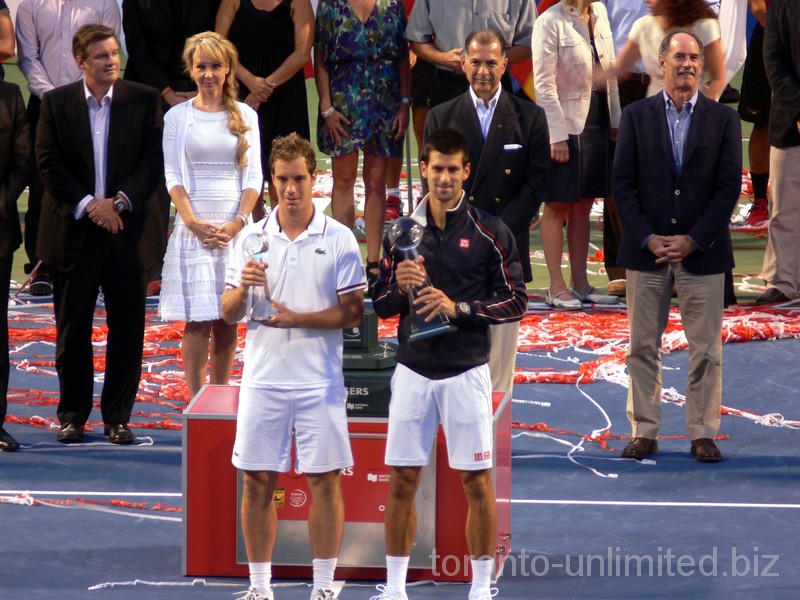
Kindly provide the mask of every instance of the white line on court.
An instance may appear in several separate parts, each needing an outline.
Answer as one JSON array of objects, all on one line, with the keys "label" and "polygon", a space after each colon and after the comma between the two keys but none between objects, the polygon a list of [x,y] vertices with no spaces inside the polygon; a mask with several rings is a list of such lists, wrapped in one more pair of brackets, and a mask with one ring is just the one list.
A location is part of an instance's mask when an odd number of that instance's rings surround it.
[{"label": "white line on court", "polygon": [[762,503],[716,502],[691,502],[669,501],[608,501],[555,499],[551,500],[521,499],[511,499],[510,504],[540,504],[563,505],[585,505],[608,506],[633,506],[656,507],[693,507],[716,508],[753,508],[776,509],[800,509],[800,504]]},{"label": "white line on court", "polygon": [[0,490],[0,496],[5,495],[9,495],[28,494],[34,496],[83,496],[106,497],[175,497],[180,498],[183,494],[179,492],[130,492],[126,491],[112,492],[105,492],[83,491],[78,490],[72,491],[54,490],[56,491],[40,490]]}]

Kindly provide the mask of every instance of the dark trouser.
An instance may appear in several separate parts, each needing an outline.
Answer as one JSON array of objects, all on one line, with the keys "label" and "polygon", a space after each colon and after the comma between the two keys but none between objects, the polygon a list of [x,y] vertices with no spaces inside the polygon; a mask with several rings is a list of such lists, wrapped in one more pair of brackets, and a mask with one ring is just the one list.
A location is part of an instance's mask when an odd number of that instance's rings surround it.
[{"label": "dark trouser", "polygon": [[[7,411],[7,394],[10,370],[9,340],[8,325],[8,298],[6,297],[0,303],[0,422],[0,426],[3,425]],[[0,257],[0,290],[7,296],[9,289],[13,259],[13,255],[5,257]]]},{"label": "dark trouser", "polygon": [[[615,200],[610,192],[604,201],[603,220],[603,234],[604,264],[609,280],[625,279],[625,268],[617,265],[617,258],[623,227],[617,209]],[[649,81],[643,74],[632,74],[632,76],[619,83],[619,91],[621,109],[635,101],[645,98]],[[614,146],[612,146],[612,157],[614,150]]]},{"label": "dark trouser", "polygon": [[147,273],[133,273],[123,270],[115,257],[110,233],[98,230],[90,233],[74,268],[69,271],[53,271],[54,299],[57,330],[56,355],[56,369],[59,377],[60,399],[57,414],[62,424],[68,422],[85,424],[92,409],[94,367],[93,363],[92,328],[98,290],[101,286],[105,298],[106,320],[108,328],[105,377],[100,401],[103,422],[107,424],[125,423],[129,421],[140,381],[145,319],[145,296]]}]

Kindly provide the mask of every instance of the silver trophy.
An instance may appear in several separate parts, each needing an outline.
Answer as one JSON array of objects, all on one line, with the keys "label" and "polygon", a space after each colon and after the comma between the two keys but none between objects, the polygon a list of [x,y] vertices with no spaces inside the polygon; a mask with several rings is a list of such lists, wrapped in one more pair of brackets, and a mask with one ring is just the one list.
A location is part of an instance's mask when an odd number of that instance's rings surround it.
[{"label": "silver trophy", "polygon": [[[263,286],[252,286],[247,289],[247,300],[245,316],[248,321],[265,321],[271,318],[276,312],[273,307],[267,281]],[[247,234],[242,243],[242,249],[246,261],[252,258],[261,262],[265,262],[266,255],[269,249],[269,241],[267,235],[260,231]]]},{"label": "silver trophy", "polygon": [[[411,332],[408,339],[412,342],[417,340],[439,335],[446,333],[455,329],[445,314],[441,313],[431,320],[426,322],[427,314],[418,314],[414,303],[418,296],[418,292],[431,284],[426,274],[424,283],[419,288],[415,287],[411,289],[408,295],[411,327]],[[423,226],[410,217],[400,217],[394,221],[388,232],[388,238],[395,249],[403,253],[408,260],[415,260],[419,255],[417,249],[423,237]]]}]

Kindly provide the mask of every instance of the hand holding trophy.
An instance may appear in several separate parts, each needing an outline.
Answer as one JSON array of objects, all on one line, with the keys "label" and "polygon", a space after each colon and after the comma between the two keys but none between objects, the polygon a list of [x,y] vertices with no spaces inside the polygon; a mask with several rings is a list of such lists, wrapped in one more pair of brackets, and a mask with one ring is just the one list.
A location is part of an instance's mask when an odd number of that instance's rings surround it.
[{"label": "hand holding trophy", "polygon": [[[272,304],[271,298],[267,281],[261,286],[247,287],[247,300],[245,316],[248,321],[265,321],[270,319],[276,312]],[[245,256],[245,260],[254,259],[264,263],[269,247],[269,241],[265,233],[259,231],[248,234],[242,243],[242,250]]]},{"label": "hand holding trophy", "polygon": [[[429,322],[425,320],[425,315],[418,315],[415,304],[419,291],[430,285],[430,281],[426,275],[424,283],[420,286],[412,288],[409,292],[409,308],[411,319],[411,333],[409,337],[409,342],[446,333],[455,329],[445,314],[439,314]],[[388,232],[388,237],[394,248],[403,253],[408,260],[415,260],[419,255],[417,249],[423,237],[423,226],[410,217],[402,217],[395,220]]]}]

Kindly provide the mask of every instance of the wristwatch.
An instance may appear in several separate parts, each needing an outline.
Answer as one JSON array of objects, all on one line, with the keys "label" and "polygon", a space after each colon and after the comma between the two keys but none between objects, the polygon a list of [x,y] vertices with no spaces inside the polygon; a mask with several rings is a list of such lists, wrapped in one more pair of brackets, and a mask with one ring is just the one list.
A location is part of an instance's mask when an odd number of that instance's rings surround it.
[{"label": "wristwatch", "polygon": [[463,321],[467,321],[471,318],[473,313],[471,305],[467,302],[457,302],[455,309],[457,320]]},{"label": "wristwatch", "polygon": [[128,210],[128,206],[126,202],[121,195],[116,195],[113,200],[113,206],[114,210],[118,213],[122,213],[124,211]]}]

